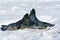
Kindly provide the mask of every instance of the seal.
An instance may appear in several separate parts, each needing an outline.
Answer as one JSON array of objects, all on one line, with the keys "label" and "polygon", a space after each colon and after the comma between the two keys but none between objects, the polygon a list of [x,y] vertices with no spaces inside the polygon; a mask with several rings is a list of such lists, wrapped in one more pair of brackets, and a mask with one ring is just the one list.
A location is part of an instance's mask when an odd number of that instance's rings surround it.
[{"label": "seal", "polygon": [[31,14],[26,13],[22,19],[14,23],[11,23],[7,25],[1,25],[1,30],[5,31],[6,30],[15,30],[27,28],[38,29],[43,29],[48,27],[52,27],[56,24],[53,24],[45,22],[38,20],[36,16],[36,12],[34,8],[33,8],[30,13]]}]

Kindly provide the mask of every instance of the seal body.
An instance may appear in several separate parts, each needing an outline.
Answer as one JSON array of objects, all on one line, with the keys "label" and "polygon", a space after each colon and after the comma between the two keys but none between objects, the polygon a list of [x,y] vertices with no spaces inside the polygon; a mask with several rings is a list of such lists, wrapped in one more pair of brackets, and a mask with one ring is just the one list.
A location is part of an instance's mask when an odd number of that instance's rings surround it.
[{"label": "seal body", "polygon": [[3,25],[1,26],[1,30],[5,31],[6,30],[16,30],[26,28],[39,29],[43,29],[49,27],[47,26],[52,27],[55,25],[50,23],[39,21],[41,20],[38,20],[35,13],[36,13],[35,10],[36,9],[32,9],[30,13],[30,15],[28,15],[28,13],[24,15],[24,17],[20,20],[14,23],[12,23],[7,25]]}]

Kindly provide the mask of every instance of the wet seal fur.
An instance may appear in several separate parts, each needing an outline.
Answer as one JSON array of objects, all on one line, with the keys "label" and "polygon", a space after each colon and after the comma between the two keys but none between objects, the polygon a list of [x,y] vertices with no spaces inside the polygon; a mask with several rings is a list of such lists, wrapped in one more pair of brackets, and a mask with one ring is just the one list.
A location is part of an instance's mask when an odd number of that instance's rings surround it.
[{"label": "wet seal fur", "polygon": [[2,31],[9,30],[16,30],[26,28],[39,29],[43,29],[48,27],[52,27],[56,24],[46,23],[48,22],[43,22],[37,19],[36,15],[35,12],[36,14],[35,9],[31,9],[33,10],[29,13],[31,14],[29,16],[27,12],[22,19],[14,23],[13,23],[6,25],[1,25],[1,29]]}]

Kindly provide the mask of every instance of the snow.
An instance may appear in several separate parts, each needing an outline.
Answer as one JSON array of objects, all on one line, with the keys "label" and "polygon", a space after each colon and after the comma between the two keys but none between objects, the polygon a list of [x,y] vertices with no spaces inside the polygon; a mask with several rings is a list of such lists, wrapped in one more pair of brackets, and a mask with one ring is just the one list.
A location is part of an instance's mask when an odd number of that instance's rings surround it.
[{"label": "snow", "polygon": [[57,28],[51,28],[50,30],[46,29],[39,30],[37,29],[23,29],[12,31],[0,31],[0,40],[59,40],[60,39],[60,35],[59,28],[55,29]]},{"label": "snow", "polygon": [[1,31],[0,29],[0,40],[60,40],[60,1],[58,0],[41,0],[43,1],[39,0],[41,1],[37,0],[29,0],[31,1],[25,0],[19,0],[21,1],[17,0],[0,0],[0,28],[2,24],[3,26],[5,23],[5,25],[16,22],[17,21],[23,18],[23,17],[26,13],[30,13],[31,9],[34,8],[36,9],[36,15],[39,20],[51,23],[54,23],[55,25],[53,28],[49,28],[49,27],[46,29],[39,29],[41,30],[35,29],[31,29],[25,28],[27,29],[22,29],[11,31],[6,30],[8,31]]}]

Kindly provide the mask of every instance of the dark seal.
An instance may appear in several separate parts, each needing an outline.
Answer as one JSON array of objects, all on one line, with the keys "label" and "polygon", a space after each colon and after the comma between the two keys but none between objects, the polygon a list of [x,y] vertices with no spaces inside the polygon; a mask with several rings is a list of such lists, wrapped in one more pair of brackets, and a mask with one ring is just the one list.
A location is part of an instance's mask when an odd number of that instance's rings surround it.
[{"label": "dark seal", "polygon": [[1,30],[5,31],[6,30],[16,30],[26,28],[39,29],[43,29],[48,27],[52,27],[56,24],[46,23],[48,22],[43,22],[37,19],[35,9],[32,9],[29,15],[27,12],[22,19],[14,23],[13,23],[6,25],[1,25]]}]

